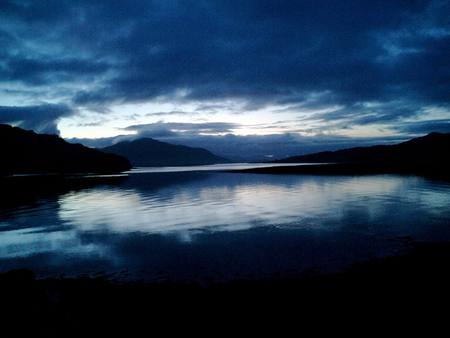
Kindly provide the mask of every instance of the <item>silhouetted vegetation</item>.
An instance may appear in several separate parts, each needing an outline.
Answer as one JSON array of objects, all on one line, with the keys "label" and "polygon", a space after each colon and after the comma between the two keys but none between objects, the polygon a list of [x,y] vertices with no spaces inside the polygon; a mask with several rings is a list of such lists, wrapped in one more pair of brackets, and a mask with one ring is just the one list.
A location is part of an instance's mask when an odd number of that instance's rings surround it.
[{"label": "silhouetted vegetation", "polygon": [[107,154],[97,150],[86,147],[80,144],[71,144],[56,135],[37,134],[32,131],[28,131],[7,125],[0,125],[0,154],[1,158],[0,175],[17,174],[52,173],[107,173],[118,172],[130,169],[131,165],[127,159],[113,154]]}]

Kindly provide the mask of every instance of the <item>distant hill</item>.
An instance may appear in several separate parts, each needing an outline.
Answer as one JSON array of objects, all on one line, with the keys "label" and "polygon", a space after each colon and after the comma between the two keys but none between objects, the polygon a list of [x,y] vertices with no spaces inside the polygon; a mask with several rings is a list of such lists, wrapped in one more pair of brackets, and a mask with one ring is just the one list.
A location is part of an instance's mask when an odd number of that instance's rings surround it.
[{"label": "distant hill", "polygon": [[448,166],[450,162],[449,158],[450,150],[450,133],[431,133],[425,136],[412,139],[402,143],[391,145],[383,145],[367,147],[359,147],[333,151],[322,152],[299,156],[296,156],[274,161],[274,163],[355,163],[400,165],[404,166],[409,165],[423,165],[432,164],[433,166],[444,165]]},{"label": "distant hill", "polygon": [[0,174],[58,173],[83,173],[92,172],[99,173],[116,172],[128,170],[131,166],[128,160],[122,157],[116,155],[104,153],[98,150],[92,149],[79,144],[72,144],[55,135],[36,134],[36,133],[7,125],[0,124]]},{"label": "distant hill", "polygon": [[159,141],[149,138],[143,138],[131,141],[124,141],[108,147],[102,148],[102,151],[123,156],[129,159],[133,166],[173,166],[196,165],[204,165],[230,162],[231,161],[218,156],[203,148],[196,148],[180,145],[175,145]]}]

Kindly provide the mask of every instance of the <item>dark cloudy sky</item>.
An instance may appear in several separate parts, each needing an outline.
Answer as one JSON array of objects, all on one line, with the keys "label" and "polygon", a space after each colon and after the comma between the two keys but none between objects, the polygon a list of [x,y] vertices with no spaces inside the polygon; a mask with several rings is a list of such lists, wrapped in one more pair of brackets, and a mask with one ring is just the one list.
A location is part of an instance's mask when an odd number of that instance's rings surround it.
[{"label": "dark cloudy sky", "polygon": [[65,138],[96,138],[130,134],[146,135],[164,139],[197,140],[224,140],[226,135],[245,140],[277,139],[281,146],[286,139],[299,141],[334,140],[400,139],[435,131],[450,131],[450,1],[441,0],[429,1],[342,1],[225,0],[93,1],[20,1],[0,0],[0,123],[8,123],[43,132],[58,132]]}]

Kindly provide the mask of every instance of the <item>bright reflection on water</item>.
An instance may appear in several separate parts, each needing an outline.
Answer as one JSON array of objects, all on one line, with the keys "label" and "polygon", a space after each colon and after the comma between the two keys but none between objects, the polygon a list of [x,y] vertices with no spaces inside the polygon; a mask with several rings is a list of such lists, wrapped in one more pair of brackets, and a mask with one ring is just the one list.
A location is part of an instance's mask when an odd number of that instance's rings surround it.
[{"label": "bright reflection on water", "polygon": [[135,173],[118,185],[102,186],[70,192],[43,200],[32,206],[21,206],[3,213],[0,218],[0,264],[2,270],[19,267],[31,268],[43,274],[69,274],[125,271],[131,276],[150,278],[214,278],[257,277],[274,274],[293,273],[316,267],[324,269],[336,268],[355,261],[394,252],[402,248],[403,243],[397,239],[409,236],[415,240],[436,240],[450,239],[450,186],[444,183],[411,176],[392,176],[388,175],[349,177],[260,175],[227,173],[176,172],[172,173]]}]

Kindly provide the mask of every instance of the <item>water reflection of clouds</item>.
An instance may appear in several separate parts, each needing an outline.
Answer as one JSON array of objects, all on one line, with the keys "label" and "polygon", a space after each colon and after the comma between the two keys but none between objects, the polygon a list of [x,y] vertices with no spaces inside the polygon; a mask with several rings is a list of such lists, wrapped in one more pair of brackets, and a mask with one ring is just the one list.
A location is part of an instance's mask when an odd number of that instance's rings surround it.
[{"label": "water reflection of clouds", "polygon": [[79,236],[78,231],[74,230],[48,231],[43,228],[33,228],[29,229],[21,229],[2,232],[0,236],[1,240],[0,245],[0,258],[19,257],[24,257],[38,253],[58,252],[67,255],[89,255],[93,254],[98,255],[104,255],[107,250],[105,246],[93,243],[87,243],[82,241]]},{"label": "water reflection of clouds", "polygon": [[[375,217],[384,210],[374,202],[402,189],[404,182],[403,178],[383,176],[353,178],[315,178],[289,179],[290,184],[280,184],[277,180],[265,182],[261,181],[257,184],[228,183],[202,184],[191,185],[188,189],[161,189],[156,192],[141,192],[137,189],[122,190],[118,188],[87,190],[62,196],[59,201],[58,215],[63,222],[83,231],[95,231],[102,230],[120,233],[129,232],[160,233],[160,234],[183,233],[181,237],[188,238],[186,232],[207,231],[233,231],[245,229],[258,225],[288,225],[326,227],[332,227],[331,223],[325,221],[343,217],[347,209],[360,205]],[[316,217],[321,217],[321,222],[310,222]]]},{"label": "water reflection of clouds", "polygon": [[[120,261],[123,257],[115,251],[122,242],[129,242],[133,248],[138,240],[148,243],[151,235],[165,235],[165,239],[180,243],[194,242],[201,235],[225,233],[230,234],[239,230],[263,227],[272,227],[276,229],[299,229],[309,231],[318,235],[324,231],[338,237],[343,232],[364,233],[389,233],[410,231],[413,223],[419,231],[424,231],[432,215],[440,224],[449,223],[450,186],[431,182],[415,177],[388,176],[336,177],[245,175],[223,174],[210,175],[202,179],[184,181],[176,184],[148,184],[144,188],[140,184],[145,175],[140,174],[140,181],[129,181],[124,186],[91,188],[68,193],[60,196],[57,201],[19,210],[0,221],[0,258],[25,257],[43,253],[52,253],[61,257],[84,257],[88,259],[103,257],[109,261]],[[150,181],[155,176],[147,176]],[[158,242],[153,238],[152,245]]]}]

